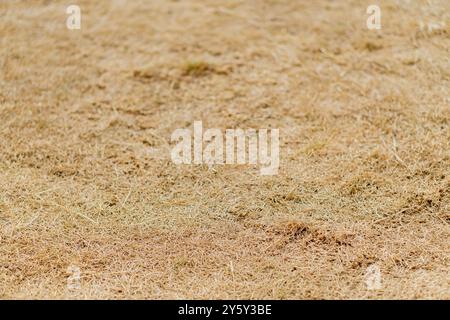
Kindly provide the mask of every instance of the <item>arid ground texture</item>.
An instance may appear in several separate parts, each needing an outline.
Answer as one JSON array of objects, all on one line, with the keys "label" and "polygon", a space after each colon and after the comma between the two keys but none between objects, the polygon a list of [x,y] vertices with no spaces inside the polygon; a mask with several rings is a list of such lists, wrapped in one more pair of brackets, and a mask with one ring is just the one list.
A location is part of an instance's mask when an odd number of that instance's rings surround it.
[{"label": "arid ground texture", "polygon": [[[413,1],[239,0],[216,1],[210,0],[103,0],[93,1],[1,0],[0,9],[0,298],[7,299],[358,299],[450,299],[450,2],[446,0]],[[175,165],[171,159],[171,133],[178,128],[192,128],[194,121],[202,121],[205,128],[278,128],[280,132],[280,167],[277,175],[261,176],[256,165]],[[68,30],[66,8],[73,3],[81,7],[81,30]],[[366,8],[372,4],[380,5],[382,29],[368,30]],[[367,269],[374,267],[380,269],[381,287],[367,287]]]}]

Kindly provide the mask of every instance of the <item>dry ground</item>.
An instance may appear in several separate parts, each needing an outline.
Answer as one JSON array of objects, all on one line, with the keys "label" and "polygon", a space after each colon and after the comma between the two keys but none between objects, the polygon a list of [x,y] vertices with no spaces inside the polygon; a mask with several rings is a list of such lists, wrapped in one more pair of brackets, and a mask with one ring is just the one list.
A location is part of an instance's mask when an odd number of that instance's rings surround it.
[{"label": "dry ground", "polygon": [[[223,1],[105,0],[93,1],[1,0],[0,9],[0,298],[365,298],[450,298],[449,200],[450,134],[450,1],[380,1],[383,28],[378,32],[366,29],[366,7],[373,1],[277,0]],[[194,120],[202,120],[206,128],[280,128],[281,164],[279,176],[260,177],[258,168],[247,166],[175,166],[170,160],[170,135],[176,128],[191,127]],[[81,31],[68,31],[65,26],[67,4],[79,3],[83,16]],[[364,282],[365,269],[373,263],[382,269],[382,289],[369,291]],[[67,290],[68,265],[78,266],[81,271],[81,290]]]}]

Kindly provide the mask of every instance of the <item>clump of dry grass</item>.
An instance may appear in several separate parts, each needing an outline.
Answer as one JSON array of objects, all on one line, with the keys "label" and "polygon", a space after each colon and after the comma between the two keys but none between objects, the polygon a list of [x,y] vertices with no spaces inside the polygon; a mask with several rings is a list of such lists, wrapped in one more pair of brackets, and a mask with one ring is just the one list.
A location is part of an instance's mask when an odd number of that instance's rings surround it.
[{"label": "clump of dry grass", "polygon": [[[133,1],[121,2],[80,0],[84,23],[79,33],[64,29],[63,1],[4,1],[0,3],[0,120],[0,298],[229,298],[317,299],[348,298],[449,298],[450,145],[448,34],[449,13],[447,0],[403,2],[381,1],[383,27],[379,32],[365,29],[367,4],[357,1],[262,1],[256,5],[243,1]],[[175,166],[170,160],[170,135],[175,129],[190,127],[196,119],[211,128],[279,128],[281,133],[281,163],[279,176],[262,177],[255,166]],[[363,278],[367,267],[375,263],[381,269],[383,288],[368,291]],[[67,289],[68,266],[80,267],[81,290]]]},{"label": "clump of dry grass", "polygon": [[200,61],[198,62],[193,61],[195,62],[189,62],[184,66],[183,67],[183,75],[198,77],[199,76],[203,76],[215,70],[213,66],[205,62]]}]

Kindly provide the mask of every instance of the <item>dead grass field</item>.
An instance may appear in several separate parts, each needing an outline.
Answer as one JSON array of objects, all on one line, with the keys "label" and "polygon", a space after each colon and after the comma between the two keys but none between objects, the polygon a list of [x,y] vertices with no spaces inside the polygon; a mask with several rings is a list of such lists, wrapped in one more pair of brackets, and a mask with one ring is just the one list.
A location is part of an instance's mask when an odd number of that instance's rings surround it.
[{"label": "dead grass field", "polygon": [[[203,0],[176,1],[112,0],[87,1],[5,0],[0,3],[0,297],[6,299],[26,298],[165,299],[169,298],[376,299],[450,298],[450,191],[450,1],[377,1],[382,10],[382,30],[368,30],[366,8],[373,1]],[[258,168],[249,166],[176,166],[170,161],[170,134],[177,128],[191,127],[196,119],[209,128],[280,128],[281,165],[278,176],[260,176]],[[363,279],[367,266],[377,264],[382,270],[382,290],[367,290]],[[71,31],[66,28],[66,6],[75,3],[82,8],[82,31]],[[67,290],[67,266],[75,265],[81,269],[81,290]],[[440,28],[427,28],[434,23],[441,23]]]}]

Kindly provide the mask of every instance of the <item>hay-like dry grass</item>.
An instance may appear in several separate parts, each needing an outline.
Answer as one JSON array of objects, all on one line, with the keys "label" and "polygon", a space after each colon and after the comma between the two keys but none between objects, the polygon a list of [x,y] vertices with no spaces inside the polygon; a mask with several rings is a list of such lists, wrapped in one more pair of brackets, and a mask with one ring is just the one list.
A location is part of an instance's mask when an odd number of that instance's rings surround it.
[{"label": "hay-like dry grass", "polygon": [[[158,0],[74,1],[82,8],[82,31],[66,30],[66,1],[10,0],[0,1],[0,298],[276,298],[370,298],[450,298],[449,200],[450,164],[450,1],[379,1],[382,11],[382,30],[368,30],[366,8],[372,1],[204,0],[174,1]],[[260,177],[258,168],[247,166],[176,166],[170,160],[170,134],[177,128],[189,127],[198,119],[208,128],[280,128],[281,162],[279,176]],[[377,264],[382,271],[382,289],[368,290],[363,279],[367,266]],[[67,268],[73,264],[81,269],[81,290],[67,290]]]}]

